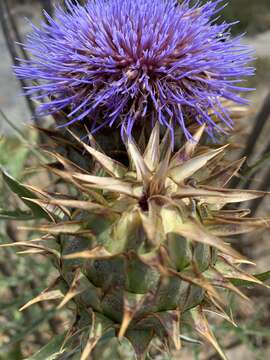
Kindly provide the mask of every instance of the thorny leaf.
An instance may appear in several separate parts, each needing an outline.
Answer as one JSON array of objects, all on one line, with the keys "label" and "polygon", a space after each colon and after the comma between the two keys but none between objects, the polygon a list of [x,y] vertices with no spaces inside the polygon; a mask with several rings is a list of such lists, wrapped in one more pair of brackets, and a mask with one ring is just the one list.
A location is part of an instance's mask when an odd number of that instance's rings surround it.
[{"label": "thorny leaf", "polygon": [[243,258],[240,254],[230,246],[228,245],[221,239],[207,231],[201,224],[194,219],[191,218],[182,222],[177,209],[172,207],[164,207],[161,211],[161,215],[163,222],[164,229],[167,234],[171,233],[175,233],[185,237],[190,240],[197,242],[203,243],[218,249],[222,252],[230,255],[237,258]]},{"label": "thorny leaf", "polygon": [[130,156],[134,163],[136,169],[137,177],[138,181],[143,181],[144,184],[148,184],[149,181],[151,177],[151,172],[146,164],[145,160],[144,159],[139,150],[133,141],[134,140],[128,139],[127,142],[127,147],[130,154]]},{"label": "thorny leaf", "polygon": [[215,150],[210,150],[205,153],[206,154],[199,155],[191,159],[186,161],[180,166],[176,166],[170,169],[169,173],[168,171],[168,176],[172,178],[174,182],[178,184],[182,182],[186,179],[190,177],[196,172],[200,169],[205,166],[208,161],[219,154],[224,151],[227,146],[227,145]]},{"label": "thorny leaf", "polygon": [[73,298],[81,293],[86,290],[85,288],[81,287],[80,286],[79,280],[80,280],[81,273],[80,269],[77,269],[75,272],[74,278],[68,291],[64,296],[64,297],[61,302],[58,306],[57,308],[60,309],[68,302]]},{"label": "thorny leaf", "polygon": [[1,244],[0,247],[16,247],[20,246],[32,249],[32,248],[35,249],[39,250],[43,252],[51,254],[57,257],[58,258],[60,258],[60,255],[58,251],[35,243],[30,241],[22,241],[18,242],[5,244]]},{"label": "thorny leaf", "polygon": [[160,159],[160,150],[159,146],[160,134],[159,124],[157,121],[152,132],[151,133],[146,149],[144,153],[143,158],[146,164],[151,171],[153,171],[156,167],[157,166]]},{"label": "thorny leaf", "polygon": [[205,129],[205,124],[201,126],[200,126],[196,132],[193,136],[193,140],[191,140],[187,141],[181,149],[175,154],[171,160],[170,164],[171,168],[178,166],[192,157],[198,144]]},{"label": "thorny leaf", "polygon": [[59,290],[52,290],[43,292],[31,300],[27,302],[24,306],[19,309],[19,311],[22,311],[26,309],[36,303],[44,301],[60,299],[64,297],[63,293]]},{"label": "thorny leaf", "polygon": [[265,196],[267,193],[263,191],[250,190],[228,189],[224,189],[202,186],[196,188],[192,187],[181,187],[174,195],[175,198],[190,198],[197,199],[208,204],[215,204],[215,205],[219,204],[236,203],[248,201]]},{"label": "thorny leaf", "polygon": [[140,185],[135,183],[120,180],[109,177],[102,177],[90,175],[78,174],[74,174],[73,176],[74,178],[83,182],[92,188],[100,189],[118,193],[121,194],[128,195],[132,197],[138,198],[143,195],[142,194],[142,189]]},{"label": "thorny leaf", "polygon": [[44,233],[53,234],[51,235],[67,234],[71,235],[76,234],[86,234],[91,235],[91,233],[90,229],[84,229],[84,227],[85,223],[80,221],[67,221],[65,222],[61,222],[54,224],[46,224],[37,226],[21,227],[21,229],[26,230],[32,230]]},{"label": "thorny leaf", "polygon": [[201,306],[199,306],[191,310],[191,312],[195,325],[195,329],[199,334],[200,335],[214,347],[219,354],[223,360],[228,360],[228,359],[221,348],[220,347],[213,333],[203,312],[203,310]]},{"label": "thorny leaf", "polygon": [[244,159],[237,160],[233,162],[224,167],[226,168],[222,167],[217,171],[212,174],[204,180],[200,181],[200,184],[205,184],[208,186],[218,187],[222,187],[226,186],[229,182],[238,172],[242,166],[246,159],[247,158],[242,158]]},{"label": "thorny leaf", "polygon": [[110,253],[105,250],[102,246],[98,246],[93,249],[86,250],[79,252],[77,252],[66,255],[63,256],[63,259],[68,259],[66,260],[75,259],[102,259],[111,258],[112,256]]},{"label": "thorny leaf", "polygon": [[116,178],[121,178],[127,171],[127,169],[120,163],[116,161],[104,154],[98,151],[90,146],[86,144],[77,137],[74,133],[69,130],[68,130],[71,135],[82,145],[89,154],[93,156],[108,173]]},{"label": "thorny leaf", "polygon": [[125,334],[127,330],[129,325],[133,318],[135,314],[142,304],[145,297],[145,295],[137,294],[133,294],[126,292],[124,295],[124,304],[122,321],[120,327],[118,334],[118,338],[121,339]]},{"label": "thorny leaf", "polygon": [[94,348],[99,340],[108,329],[113,327],[113,325],[112,321],[111,321],[100,314],[93,312],[92,313],[92,321],[91,328],[89,332],[89,336],[87,342],[81,355],[80,360],[87,360],[91,353]]}]

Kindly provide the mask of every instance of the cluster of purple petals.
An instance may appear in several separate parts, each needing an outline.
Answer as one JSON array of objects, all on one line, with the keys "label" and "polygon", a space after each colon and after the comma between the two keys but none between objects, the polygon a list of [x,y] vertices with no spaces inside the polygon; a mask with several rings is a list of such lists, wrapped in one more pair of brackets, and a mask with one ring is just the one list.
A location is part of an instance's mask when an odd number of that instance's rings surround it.
[{"label": "cluster of purple petals", "polygon": [[230,128],[233,124],[227,109],[222,105],[223,99],[228,99],[240,104],[247,103],[239,94],[250,89],[241,86],[244,77],[253,75],[254,69],[247,64],[252,60],[252,52],[248,46],[242,44],[241,36],[232,38],[230,32],[231,25],[217,20],[217,14],[222,7],[221,0],[210,1],[203,5],[199,0],[195,4],[188,0],[179,1],[171,0],[89,0],[85,6],[66,0],[66,10],[57,7],[54,20],[47,15],[47,22],[42,23],[40,28],[34,27],[25,47],[31,54],[31,59],[14,68],[18,77],[33,81],[33,85],[26,88],[26,92],[42,102],[39,109],[41,115],[50,114],[64,110],[68,119],[64,126],[83,120],[93,132],[105,126],[120,126],[121,130],[131,134],[134,124],[141,126],[158,121],[173,132],[179,124],[187,139],[191,137],[188,128],[190,122],[206,123],[209,134],[221,128],[217,123],[224,123]]}]

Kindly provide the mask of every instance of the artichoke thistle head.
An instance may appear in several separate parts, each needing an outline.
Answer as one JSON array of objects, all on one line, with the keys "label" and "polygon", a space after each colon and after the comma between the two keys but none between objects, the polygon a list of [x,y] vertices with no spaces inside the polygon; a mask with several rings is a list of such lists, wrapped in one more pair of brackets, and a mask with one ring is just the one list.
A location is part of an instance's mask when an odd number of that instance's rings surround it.
[{"label": "artichoke thistle head", "polygon": [[[99,348],[117,339],[128,341],[139,359],[145,359],[152,343],[157,340],[170,349],[180,349],[180,325],[187,323],[202,337],[214,346],[222,358],[226,358],[208,324],[205,312],[211,311],[233,323],[226,297],[227,290],[247,298],[231,281],[236,278],[261,285],[260,280],[243,271],[238,265],[247,261],[222,238],[243,233],[270,225],[268,221],[248,217],[249,210],[224,208],[228,205],[251,200],[263,196],[264,192],[239,190],[225,188],[242,164],[244,159],[228,162],[225,156],[226,147],[207,146],[199,144],[204,132],[215,137],[216,132],[224,132],[234,124],[229,110],[235,111],[234,105],[248,103],[238,94],[251,90],[240,85],[244,77],[253,75],[254,69],[247,64],[252,60],[252,50],[241,43],[241,36],[233,38],[230,33],[231,24],[218,21],[214,17],[222,9],[221,0],[204,2],[188,0],[88,0],[84,6],[70,0],[65,0],[67,11],[57,6],[54,20],[46,13],[47,21],[38,28],[34,26],[25,48],[33,55],[14,69],[18,77],[35,82],[26,88],[27,94],[42,102],[39,109],[41,115],[51,114],[65,131],[42,129],[43,134],[49,135],[47,155],[54,160],[45,164],[48,171],[57,178],[60,191],[43,189],[18,184],[5,173],[4,179],[12,189],[21,189],[18,194],[29,208],[47,221],[30,228],[44,235],[35,241],[12,243],[3,246],[20,246],[31,252],[50,256],[59,272],[59,278],[38,296],[27,303],[22,309],[45,299],[61,299],[58,308],[70,303],[75,317],[65,340],[65,354],[77,353],[82,360],[99,357]],[[121,133],[121,141],[107,145]],[[82,128],[86,135],[82,141],[79,134]],[[92,134],[103,128],[95,139]]]},{"label": "artichoke thistle head", "polygon": [[239,85],[244,77],[253,75],[253,68],[247,65],[252,57],[251,49],[241,43],[241,37],[232,38],[230,32],[231,24],[214,20],[221,7],[221,0],[202,3],[198,0],[194,6],[190,0],[179,1],[172,0],[129,0],[89,1],[83,6],[66,0],[67,12],[60,8],[56,9],[55,20],[47,16],[48,23],[43,23],[40,28],[34,27],[25,47],[32,54],[31,59],[14,68],[19,77],[35,82],[26,89],[26,93],[43,102],[39,108],[41,114],[50,114],[64,110],[68,118],[62,126],[81,121],[85,122],[92,133],[105,126],[119,127],[130,135],[134,126],[152,128],[157,121],[172,132],[179,126],[187,138],[191,137],[188,125],[195,122],[205,124],[209,134],[213,135],[216,130],[221,131],[232,126],[230,115],[222,103],[223,98],[242,104],[247,102],[239,96],[239,92],[249,90]]}]

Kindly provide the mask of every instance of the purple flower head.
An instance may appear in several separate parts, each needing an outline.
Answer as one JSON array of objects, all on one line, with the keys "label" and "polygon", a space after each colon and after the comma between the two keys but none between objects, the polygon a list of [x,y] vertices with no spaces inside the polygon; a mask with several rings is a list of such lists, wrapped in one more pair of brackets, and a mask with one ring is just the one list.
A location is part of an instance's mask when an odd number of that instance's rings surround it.
[{"label": "purple flower head", "polygon": [[134,125],[152,125],[156,121],[173,131],[179,125],[187,138],[191,137],[188,128],[188,124],[195,121],[200,124],[205,123],[210,134],[219,127],[218,123],[224,123],[231,128],[232,122],[228,112],[222,104],[224,98],[242,104],[247,102],[239,96],[239,92],[250,90],[239,85],[243,78],[253,74],[254,68],[246,66],[252,59],[251,49],[241,43],[241,36],[232,39],[230,32],[231,24],[214,20],[221,0],[210,1],[205,4],[184,0],[180,2],[173,0],[89,0],[84,7],[66,0],[67,12],[60,8],[56,9],[55,20],[46,15],[49,23],[42,23],[41,28],[33,27],[33,33],[29,36],[26,48],[32,55],[30,60],[14,68],[18,77],[38,82],[26,88],[28,94],[43,101],[40,107],[40,114],[51,114],[63,109],[69,118],[64,126],[83,120],[93,132],[104,126],[120,126],[122,130],[130,134]]}]

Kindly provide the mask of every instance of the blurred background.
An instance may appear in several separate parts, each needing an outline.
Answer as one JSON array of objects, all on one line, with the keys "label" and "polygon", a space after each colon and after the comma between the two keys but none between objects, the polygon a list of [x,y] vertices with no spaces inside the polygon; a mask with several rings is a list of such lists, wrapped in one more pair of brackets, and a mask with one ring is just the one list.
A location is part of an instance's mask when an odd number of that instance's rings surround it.
[{"label": "blurred background", "polygon": [[[256,52],[255,66],[257,70],[256,76],[249,81],[249,85],[257,89],[250,94],[251,105],[248,114],[236,124],[236,131],[242,135],[234,135],[238,156],[247,156],[247,162],[239,178],[231,186],[270,190],[270,75],[270,0],[231,0],[223,12],[224,17],[228,22],[241,21],[233,27],[233,34],[246,33],[243,41],[252,45]],[[53,0],[0,0],[0,18],[1,22],[0,43],[0,165],[4,166],[15,177],[21,180],[27,179],[29,172],[24,169],[37,163],[31,149],[37,140],[34,132],[24,125],[35,121],[35,104],[30,100],[20,95],[23,84],[16,79],[12,72],[12,65],[17,62],[16,57],[27,57],[15,43],[23,41],[31,29],[29,20],[38,26],[42,16],[42,7],[53,15]],[[45,343],[63,327],[67,326],[68,313],[53,314],[51,304],[32,307],[30,311],[21,312],[17,309],[47,286],[54,273],[50,265],[40,257],[18,257],[13,250],[0,251],[0,360],[18,360],[27,358]],[[240,306],[240,310],[235,316],[240,325],[237,329],[224,322],[215,324],[214,332],[220,337],[230,359],[245,360],[270,360],[270,298],[268,289],[256,287],[245,291],[252,297],[254,307]],[[269,230],[233,239],[234,245],[245,255],[257,264],[256,274],[270,269],[270,257]],[[174,359],[185,360],[215,360],[219,358],[208,347],[197,344],[187,344],[181,354],[175,354]],[[24,232],[18,230],[11,218],[4,221],[0,220],[0,242],[6,242],[23,240]],[[0,180],[0,208],[11,207],[16,200],[12,198]],[[254,214],[270,214],[270,203],[268,199],[251,203]],[[154,359],[166,360],[162,356]],[[59,4],[60,0],[54,2]]]}]

